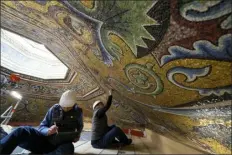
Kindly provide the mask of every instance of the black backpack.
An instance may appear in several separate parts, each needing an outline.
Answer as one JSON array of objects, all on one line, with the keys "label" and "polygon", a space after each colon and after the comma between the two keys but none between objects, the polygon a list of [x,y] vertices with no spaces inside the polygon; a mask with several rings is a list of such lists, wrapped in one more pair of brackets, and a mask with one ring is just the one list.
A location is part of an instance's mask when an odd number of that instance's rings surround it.
[{"label": "black backpack", "polygon": [[78,129],[77,125],[78,123],[79,117],[82,117],[82,109],[78,107],[79,106],[75,104],[75,106],[71,110],[67,112],[63,112],[62,108],[58,103],[57,106],[56,104],[52,110],[52,123],[57,125],[59,129],[59,132],[69,132],[81,130],[82,129]]},{"label": "black backpack", "polygon": [[79,117],[82,117],[82,109],[80,108],[76,105],[73,107],[73,109],[67,112],[63,112],[63,111],[60,105],[57,104],[53,106],[52,113],[52,123],[59,127],[58,128],[59,132],[50,136],[47,137],[49,142],[54,145],[59,145],[64,143],[73,142],[73,140],[79,136],[80,136],[81,132],[83,126],[77,126]]}]

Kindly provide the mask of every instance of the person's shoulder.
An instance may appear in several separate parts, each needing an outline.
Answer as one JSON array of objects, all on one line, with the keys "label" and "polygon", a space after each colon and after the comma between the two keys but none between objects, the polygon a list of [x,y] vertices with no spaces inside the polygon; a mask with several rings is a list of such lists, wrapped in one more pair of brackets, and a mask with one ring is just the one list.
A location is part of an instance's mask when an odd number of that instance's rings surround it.
[{"label": "person's shoulder", "polygon": [[50,110],[60,108],[60,105],[59,104],[55,104],[53,105],[52,106],[50,109],[52,109]]},{"label": "person's shoulder", "polygon": [[94,115],[95,114],[102,108],[95,108],[93,111]]},{"label": "person's shoulder", "polygon": [[81,108],[76,104],[75,103],[74,109],[75,111],[83,113],[81,112],[83,112],[82,108]]},{"label": "person's shoulder", "polygon": [[51,107],[59,107],[61,106],[57,103],[58,104],[55,104]]}]

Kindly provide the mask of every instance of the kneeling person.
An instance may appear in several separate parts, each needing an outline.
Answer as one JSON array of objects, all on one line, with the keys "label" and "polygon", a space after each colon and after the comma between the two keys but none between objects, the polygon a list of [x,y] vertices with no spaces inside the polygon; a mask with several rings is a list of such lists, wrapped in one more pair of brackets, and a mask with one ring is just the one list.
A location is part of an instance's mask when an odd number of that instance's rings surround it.
[{"label": "kneeling person", "polygon": [[[107,103],[104,107],[104,104],[100,101],[96,101],[93,105],[93,111],[92,126],[91,145],[95,148],[106,148],[110,146],[114,143],[121,143],[127,145],[131,144],[132,142],[132,140],[127,138],[127,137],[123,131],[118,127],[114,125],[112,126],[108,126],[106,113],[109,108],[110,108],[112,101],[112,91],[109,91],[109,95]],[[116,138],[120,141],[118,141],[114,138]]]}]

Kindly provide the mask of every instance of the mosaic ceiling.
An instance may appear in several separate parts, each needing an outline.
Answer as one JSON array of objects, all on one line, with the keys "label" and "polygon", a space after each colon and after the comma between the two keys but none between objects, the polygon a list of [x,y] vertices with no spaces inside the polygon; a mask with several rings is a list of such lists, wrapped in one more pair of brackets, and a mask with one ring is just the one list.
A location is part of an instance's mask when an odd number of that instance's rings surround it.
[{"label": "mosaic ceiling", "polygon": [[[171,138],[211,153],[231,153],[231,115],[232,83],[231,79],[232,57],[232,8],[230,0],[218,0],[214,1],[200,0],[178,0],[130,1],[60,1],[51,1],[38,0],[34,1],[1,1],[1,27],[5,29],[35,41],[44,45],[60,60],[70,69],[65,79],[59,80],[47,80],[21,74],[22,79],[17,89],[27,97],[22,110],[29,112],[24,115],[17,113],[21,116],[13,120],[29,122],[33,120],[39,121],[46,111],[45,104],[47,108],[57,102],[61,93],[66,89],[75,89],[80,104],[86,112],[91,113],[91,106],[94,100],[99,98],[105,100],[106,96],[104,92],[110,88],[115,88],[113,106],[109,113],[111,120],[121,126],[142,129],[147,128]],[[5,97],[1,104],[6,107],[13,102]],[[2,74],[8,76],[12,71],[1,66]],[[40,113],[39,118],[33,115]]]}]

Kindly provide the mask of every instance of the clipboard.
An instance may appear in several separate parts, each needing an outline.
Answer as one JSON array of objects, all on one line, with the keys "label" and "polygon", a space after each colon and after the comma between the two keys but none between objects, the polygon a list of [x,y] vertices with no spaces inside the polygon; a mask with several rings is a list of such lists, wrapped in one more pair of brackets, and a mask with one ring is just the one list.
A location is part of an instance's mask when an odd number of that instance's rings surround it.
[{"label": "clipboard", "polygon": [[59,145],[64,143],[73,142],[74,140],[75,139],[80,136],[80,132],[60,132],[55,134],[54,134],[48,137],[48,141],[52,144],[55,145]]}]

